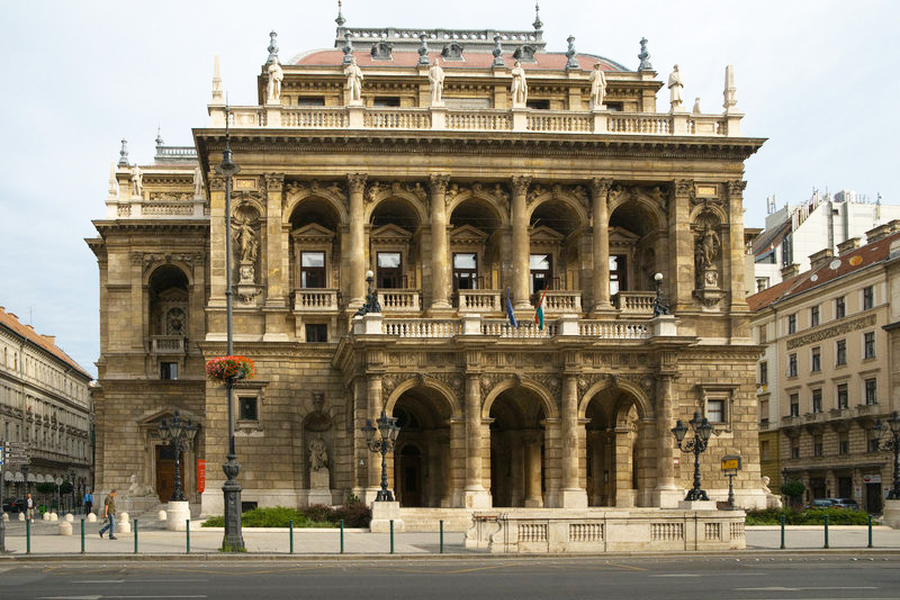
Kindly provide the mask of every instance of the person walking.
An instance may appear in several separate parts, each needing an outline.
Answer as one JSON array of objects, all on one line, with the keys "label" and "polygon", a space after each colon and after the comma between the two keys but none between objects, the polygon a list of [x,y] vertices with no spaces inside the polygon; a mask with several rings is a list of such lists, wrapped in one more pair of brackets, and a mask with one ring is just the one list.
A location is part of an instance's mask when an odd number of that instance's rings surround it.
[{"label": "person walking", "polygon": [[26,501],[26,520],[33,520],[34,510],[34,502],[30,493],[28,493]]},{"label": "person walking", "polygon": [[104,531],[110,530],[109,540],[117,539],[114,534],[115,532],[115,517],[116,511],[115,498],[117,494],[116,489],[112,489],[104,502],[103,515],[107,522],[100,530],[99,534],[102,540]]},{"label": "person walking", "polygon": [[93,497],[90,488],[85,491],[83,502],[84,506],[84,512],[86,515],[92,512],[93,501]]}]

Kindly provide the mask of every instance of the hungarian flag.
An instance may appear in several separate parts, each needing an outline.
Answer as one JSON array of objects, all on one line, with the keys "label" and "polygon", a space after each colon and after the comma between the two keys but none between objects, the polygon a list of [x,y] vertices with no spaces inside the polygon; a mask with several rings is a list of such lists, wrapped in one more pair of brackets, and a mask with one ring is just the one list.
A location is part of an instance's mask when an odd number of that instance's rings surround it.
[{"label": "hungarian flag", "polygon": [[541,298],[537,304],[534,319],[535,323],[539,328],[542,331],[544,327],[544,320],[543,303],[547,290],[546,286],[542,292]]},{"label": "hungarian flag", "polygon": [[511,302],[510,293],[510,289],[508,286],[507,291],[507,295],[506,310],[509,321],[512,327],[517,328],[518,326],[513,310]]}]

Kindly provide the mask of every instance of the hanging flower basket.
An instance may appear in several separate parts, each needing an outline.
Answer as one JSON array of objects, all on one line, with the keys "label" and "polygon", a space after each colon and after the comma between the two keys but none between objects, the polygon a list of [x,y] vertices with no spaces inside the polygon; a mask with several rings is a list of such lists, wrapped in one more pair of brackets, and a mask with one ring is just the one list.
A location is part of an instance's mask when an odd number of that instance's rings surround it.
[{"label": "hanging flower basket", "polygon": [[206,369],[207,375],[209,379],[222,383],[232,382],[244,379],[252,379],[255,375],[255,370],[254,363],[249,358],[242,356],[225,356],[214,358],[207,362]]}]

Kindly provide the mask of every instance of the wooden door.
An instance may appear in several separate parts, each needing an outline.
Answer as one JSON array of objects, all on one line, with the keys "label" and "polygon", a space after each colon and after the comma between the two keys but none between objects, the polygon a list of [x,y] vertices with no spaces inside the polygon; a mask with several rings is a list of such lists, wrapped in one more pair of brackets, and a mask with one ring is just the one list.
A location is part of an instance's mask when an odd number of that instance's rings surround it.
[{"label": "wooden door", "polygon": [[422,506],[422,458],[417,448],[408,445],[401,454],[401,502],[402,506],[413,507]]},{"label": "wooden door", "polygon": [[174,491],[175,465],[174,454],[168,446],[156,446],[156,488],[160,501],[165,503],[169,501]]}]

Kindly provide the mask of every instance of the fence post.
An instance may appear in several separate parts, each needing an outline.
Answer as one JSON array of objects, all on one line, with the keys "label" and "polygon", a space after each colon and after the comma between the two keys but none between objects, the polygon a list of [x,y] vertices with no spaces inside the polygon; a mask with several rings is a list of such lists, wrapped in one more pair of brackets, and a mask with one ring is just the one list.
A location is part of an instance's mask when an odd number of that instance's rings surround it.
[{"label": "fence post", "polygon": [[134,554],[138,554],[138,518],[134,518],[134,526],[133,524],[134,530]]},{"label": "fence post", "polygon": [[294,545],[293,530],[294,522],[292,518],[289,522],[289,532],[290,538],[289,549],[289,553],[292,554],[294,553]]},{"label": "fence post", "polygon": [[80,520],[81,526],[80,524],[81,546],[81,554],[85,554],[85,519],[82,517]]},{"label": "fence post", "polygon": [[390,554],[394,554],[394,519],[390,520]]},{"label": "fence post", "polygon": [[444,550],[444,521],[440,519],[440,538],[439,553],[443,554]]},{"label": "fence post", "polygon": [[824,548],[827,549],[829,548],[829,538],[828,533],[829,519],[827,513],[824,517]]},{"label": "fence post", "polygon": [[340,553],[343,554],[345,550],[344,549],[344,519],[340,519]]},{"label": "fence post", "polygon": [[785,524],[786,518],[783,513],[780,518],[780,549],[785,549]]},{"label": "fence post", "polygon": [[190,519],[186,519],[186,553],[190,555]]},{"label": "fence post", "polygon": [[26,554],[31,554],[31,519],[26,518]]},{"label": "fence post", "polygon": [[868,514],[868,543],[867,548],[873,548],[873,544],[872,521],[872,516]]}]

